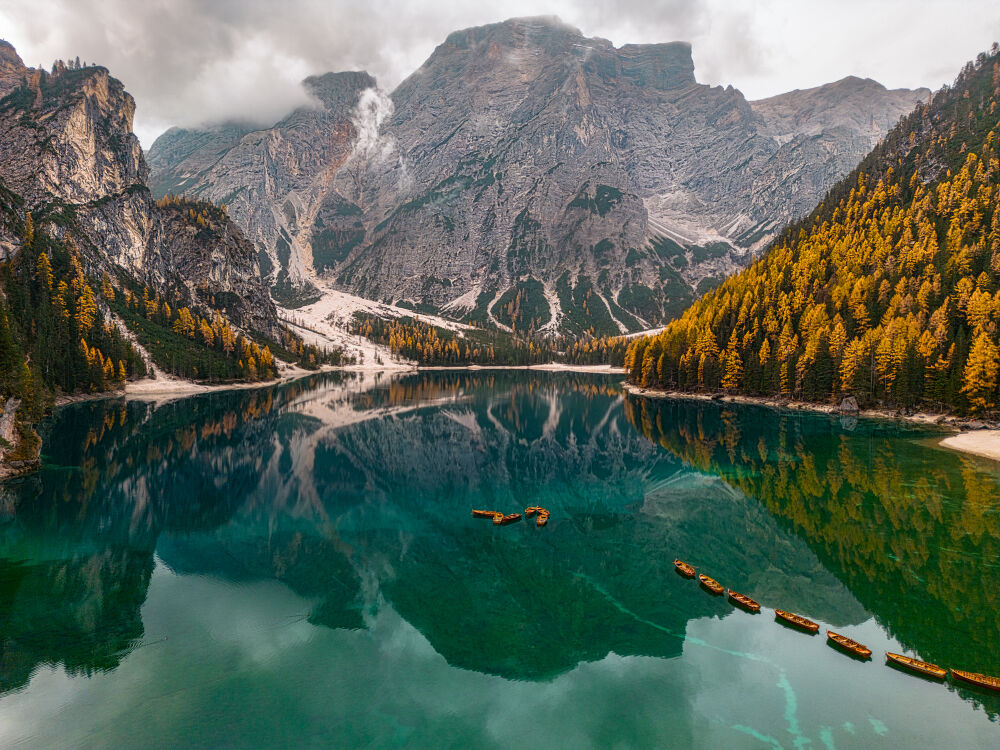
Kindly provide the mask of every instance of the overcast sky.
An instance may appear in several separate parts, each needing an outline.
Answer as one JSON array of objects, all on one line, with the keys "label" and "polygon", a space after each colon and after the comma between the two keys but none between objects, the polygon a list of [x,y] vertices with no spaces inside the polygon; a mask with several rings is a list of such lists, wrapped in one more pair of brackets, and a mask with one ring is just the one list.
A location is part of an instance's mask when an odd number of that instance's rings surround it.
[{"label": "overcast sky", "polygon": [[617,45],[682,40],[691,42],[699,82],[735,86],[753,99],[828,82],[851,74],[873,78],[891,87],[938,87],[953,80],[963,64],[1000,37],[999,0],[838,0],[829,3],[806,0],[617,0],[474,0],[177,0],[0,0],[0,37],[12,42],[28,65],[50,65],[54,58],[80,58],[107,66],[137,99],[136,130],[145,148],[167,127],[238,118],[269,125],[305,99],[298,82],[308,74],[362,68],[377,76],[381,86],[391,89],[422,63],[450,31],[525,15],[557,15],[589,36],[605,37]]}]

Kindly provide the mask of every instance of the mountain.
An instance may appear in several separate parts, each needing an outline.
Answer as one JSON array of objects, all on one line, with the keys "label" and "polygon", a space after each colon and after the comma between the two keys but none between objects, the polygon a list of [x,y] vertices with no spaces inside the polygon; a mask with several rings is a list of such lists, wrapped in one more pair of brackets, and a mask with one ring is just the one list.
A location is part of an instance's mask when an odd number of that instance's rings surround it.
[{"label": "mountain", "polygon": [[[263,285],[255,251],[236,226],[225,220],[206,232],[183,227],[175,212],[156,207],[145,183],[148,172],[139,143],[132,130],[135,101],[104,67],[60,68],[51,74],[20,65],[21,84],[0,101],[0,179],[23,213],[31,212],[36,227],[54,226],[53,235],[68,231],[81,247],[93,272],[124,273],[158,290],[181,294],[184,303],[210,305],[212,295],[226,298],[225,312],[237,325],[273,336],[278,332],[276,311]],[[23,239],[8,222],[6,231],[0,231],[0,259],[15,255]],[[9,45],[3,59],[8,80],[20,61]]]},{"label": "mountain", "polygon": [[375,80],[366,73],[333,73],[305,79],[304,86],[315,100],[315,106],[297,110],[267,131],[252,131],[235,123],[204,130],[170,129],[156,141],[148,156],[153,172],[151,187],[157,195],[172,193],[195,195],[224,205],[259,250],[259,258],[276,298],[290,304],[316,298],[316,290],[309,279],[336,261],[327,248],[340,252],[358,232],[358,210],[329,188],[333,178],[349,156],[358,132],[351,118],[362,91],[375,89]]},{"label": "mountain", "polygon": [[[268,279],[283,300],[312,295],[312,271],[338,287],[371,298],[405,303],[494,326],[569,332],[637,330],[677,314],[700,291],[745,265],[781,226],[809,210],[927,91],[889,91],[875,82],[852,79],[751,104],[734,88],[698,84],[688,43],[612,46],[550,18],[519,19],[455,32],[388,98],[352,73],[361,94],[301,110],[272,128],[248,133],[233,125],[204,130],[169,130],[150,149],[154,188],[227,200],[236,219],[275,265]],[[268,187],[250,192],[238,193],[243,185]]]},{"label": "mountain", "polygon": [[644,386],[711,390],[719,387],[756,394],[784,394],[818,401],[851,394],[863,403],[990,412],[997,405],[1000,364],[1000,163],[996,146],[1000,97],[1000,52],[996,45],[964,68],[953,87],[946,87],[900,122],[848,177],[839,182],[808,217],[786,229],[763,258],[700,300],[660,334],[633,342],[625,358],[632,380]]},{"label": "mountain", "polygon": [[171,198],[155,202],[145,182],[149,171],[131,125],[136,103],[106,68],[56,62],[51,72],[26,67],[12,46],[0,41],[0,405],[0,471],[28,469],[37,464],[38,440],[30,425],[44,414],[55,393],[102,392],[159,370],[196,379],[225,380],[272,378],[278,370],[271,348],[283,356],[314,354],[278,323],[276,308],[263,281],[255,248],[220,207],[204,202]]}]

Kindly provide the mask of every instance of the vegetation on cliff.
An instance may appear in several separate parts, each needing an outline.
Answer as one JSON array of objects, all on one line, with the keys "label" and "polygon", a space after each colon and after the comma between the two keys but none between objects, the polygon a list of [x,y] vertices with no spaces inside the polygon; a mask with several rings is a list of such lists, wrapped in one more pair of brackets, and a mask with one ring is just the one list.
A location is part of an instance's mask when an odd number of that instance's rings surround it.
[{"label": "vegetation on cliff", "polygon": [[788,227],[760,260],[696,303],[658,335],[635,341],[624,360],[631,380],[645,387],[711,390],[720,388],[762,395],[783,394],[819,401],[850,392],[864,402],[880,402],[909,407],[921,404],[984,412],[997,406],[1000,363],[1000,169],[997,138],[1000,133],[1000,55],[997,47],[966,66],[956,81],[903,119],[849,177],[836,186],[809,217]]}]

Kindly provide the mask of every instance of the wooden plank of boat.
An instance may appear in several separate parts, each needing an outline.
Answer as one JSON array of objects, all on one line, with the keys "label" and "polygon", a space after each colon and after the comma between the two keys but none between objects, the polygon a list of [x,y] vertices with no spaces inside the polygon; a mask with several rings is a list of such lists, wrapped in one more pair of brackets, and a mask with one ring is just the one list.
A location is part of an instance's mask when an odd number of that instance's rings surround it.
[{"label": "wooden plank of boat", "polygon": [[514,514],[502,515],[499,524],[504,525],[519,521],[522,517],[522,513],[512,513]]},{"label": "wooden plank of boat", "polygon": [[791,625],[814,634],[818,632],[819,628],[818,624],[802,616],[783,610],[775,610],[775,616],[785,622]]},{"label": "wooden plank of boat", "polygon": [[473,517],[494,518],[498,511],[486,510],[475,510],[475,508],[472,512]]},{"label": "wooden plank of boat", "polygon": [[978,673],[968,672],[960,670],[950,669],[953,679],[991,690],[1000,692],[1000,677],[991,676]]},{"label": "wooden plank of boat", "polygon": [[674,563],[676,571],[685,577],[690,578],[694,578],[696,573],[693,567],[685,562],[675,558]]},{"label": "wooden plank of boat", "polygon": [[828,641],[858,657],[865,659],[870,659],[872,654],[871,650],[862,644],[855,641],[843,635],[827,630]]},{"label": "wooden plank of boat", "polygon": [[731,590],[729,590],[729,597],[730,601],[752,613],[758,613],[760,610],[760,605],[756,601],[749,597]]},{"label": "wooden plank of boat", "polygon": [[701,585],[714,595],[720,595],[723,593],[724,589],[722,585],[712,578],[704,574],[700,574],[699,578]]},{"label": "wooden plank of boat", "polygon": [[937,665],[931,663],[925,662],[903,655],[887,651],[885,655],[888,662],[928,677],[936,679],[944,679],[947,674],[947,670]]}]

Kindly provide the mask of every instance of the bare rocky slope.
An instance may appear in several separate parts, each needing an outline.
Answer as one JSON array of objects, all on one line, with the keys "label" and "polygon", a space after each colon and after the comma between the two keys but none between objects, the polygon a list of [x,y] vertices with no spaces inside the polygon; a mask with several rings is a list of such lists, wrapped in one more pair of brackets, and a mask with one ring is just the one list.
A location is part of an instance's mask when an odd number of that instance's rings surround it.
[{"label": "bare rocky slope", "polygon": [[182,192],[223,202],[259,248],[272,289],[289,304],[314,296],[316,276],[353,293],[495,325],[569,332],[639,330],[672,317],[702,291],[747,263],[785,223],[808,212],[928,90],[888,90],[874,81],[853,78],[752,103],[736,89],[698,84],[688,43],[614,46],[604,39],[589,39],[555,19],[518,19],[453,33],[387,98],[364,73],[331,74],[305,81],[318,102],[268,129],[252,132],[240,125],[166,132],[149,151],[155,192]]},{"label": "bare rocky slope", "polygon": [[135,101],[104,67],[67,68],[60,65],[50,74],[25,67],[13,47],[3,41],[0,45],[0,209],[0,260],[16,255],[23,237],[15,229],[29,211],[37,227],[55,236],[70,238],[76,243],[91,275],[130,278],[176,300],[219,308],[238,327],[271,336],[278,335],[277,313],[261,277],[256,250],[231,220],[220,227],[200,228],[182,220],[177,210],[156,206],[147,186],[148,167],[132,127]]}]

